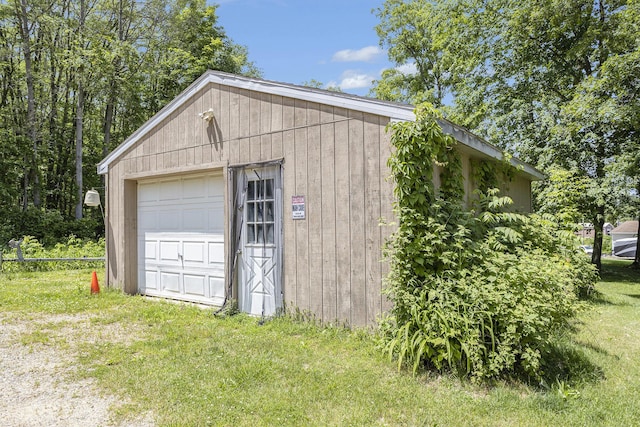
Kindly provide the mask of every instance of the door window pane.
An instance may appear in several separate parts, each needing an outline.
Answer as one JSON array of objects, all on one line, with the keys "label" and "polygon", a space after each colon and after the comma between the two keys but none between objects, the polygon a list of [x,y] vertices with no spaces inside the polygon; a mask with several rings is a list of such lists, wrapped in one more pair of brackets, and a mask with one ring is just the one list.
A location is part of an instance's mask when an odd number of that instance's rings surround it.
[{"label": "door window pane", "polygon": [[254,222],[255,220],[255,204],[251,202],[248,202],[247,205],[247,222]]},{"label": "door window pane", "polygon": [[264,194],[263,190],[264,186],[264,183],[260,181],[255,181],[255,198],[256,200],[260,200],[263,199],[263,194]]},{"label": "door window pane", "polygon": [[266,202],[265,203],[265,217],[266,221],[273,222],[274,220],[274,215],[273,211],[274,207],[274,202],[270,201]]},{"label": "door window pane", "polygon": [[248,182],[247,195],[247,199],[250,200],[254,200],[255,198],[255,190],[254,192],[255,185],[255,181],[250,181]]},{"label": "door window pane", "polygon": [[264,243],[264,233],[263,225],[261,224],[257,224],[256,227],[256,234],[257,240],[256,238],[257,243]]},{"label": "door window pane", "polygon": [[255,243],[256,239],[255,238],[255,234],[254,225],[252,224],[247,224],[247,243]]},{"label": "door window pane", "polygon": [[267,224],[266,227],[266,236],[265,236],[268,244],[273,244],[274,242],[274,224]]},{"label": "door window pane", "polygon": [[266,199],[273,199],[273,190],[274,180],[272,179],[268,179],[266,180],[265,181],[266,190],[265,193]]},{"label": "door window pane", "polygon": [[257,210],[256,221],[260,221],[259,222],[263,221],[263,202],[257,202],[256,204]]}]

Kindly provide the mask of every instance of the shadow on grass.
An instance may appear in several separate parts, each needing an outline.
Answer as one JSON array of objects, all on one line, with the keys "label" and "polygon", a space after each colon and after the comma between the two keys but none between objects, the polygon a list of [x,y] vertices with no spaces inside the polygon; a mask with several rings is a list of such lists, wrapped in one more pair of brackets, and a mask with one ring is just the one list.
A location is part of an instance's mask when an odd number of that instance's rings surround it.
[{"label": "shadow on grass", "polygon": [[620,307],[625,306],[629,306],[633,304],[627,302],[615,301],[611,301],[611,299],[604,294],[598,293],[600,294],[593,295],[586,299],[586,302],[598,306],[618,306]]},{"label": "shadow on grass", "polygon": [[620,283],[636,285],[640,285],[640,270],[629,268],[633,261],[607,260],[603,260],[603,264],[601,274],[601,283],[611,283],[615,282]]},{"label": "shadow on grass", "polygon": [[600,353],[608,354],[605,350],[595,346],[582,343],[564,342],[558,342],[549,348],[542,364],[543,372],[542,378],[545,383],[552,384],[561,381],[573,386],[588,383],[594,383],[603,380],[605,377],[603,369],[592,362],[584,350],[588,349]]}]

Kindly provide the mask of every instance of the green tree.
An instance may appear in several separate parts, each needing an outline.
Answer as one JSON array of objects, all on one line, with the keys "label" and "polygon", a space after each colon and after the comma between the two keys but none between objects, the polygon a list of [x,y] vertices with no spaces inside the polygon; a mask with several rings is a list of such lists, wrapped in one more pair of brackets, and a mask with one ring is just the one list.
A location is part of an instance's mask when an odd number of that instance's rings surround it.
[{"label": "green tree", "polygon": [[567,225],[584,222],[585,215],[594,202],[594,195],[598,190],[591,185],[592,181],[578,171],[572,171],[555,168],[550,170],[547,180],[538,183],[534,183],[535,193],[535,210],[540,213],[551,214],[557,217],[560,222]]},{"label": "green tree", "polygon": [[[83,0],[74,2],[54,0],[0,0],[0,155],[1,245],[6,243],[5,235],[48,233],[59,235],[100,227],[101,219],[94,211],[86,221],[71,221],[83,215],[82,197],[87,188],[103,186],[92,166],[208,68],[256,76],[259,72],[248,59],[246,48],[235,44],[218,24],[215,6],[207,6],[205,0]],[[46,221],[62,225],[53,230]],[[93,220],[96,227],[87,226]]]},{"label": "green tree", "polygon": [[[515,151],[520,157],[545,170],[556,167],[577,171],[592,181],[590,188],[602,188],[607,182],[607,165],[620,155],[623,142],[629,140],[638,131],[621,119],[620,100],[625,96],[638,96],[626,89],[625,76],[614,74],[614,63],[629,62],[638,48],[638,0],[539,0],[532,2],[462,0],[405,2],[388,0],[378,14],[382,21],[378,28],[382,44],[389,46],[390,57],[399,66],[414,62],[419,72],[400,79],[391,72],[377,85],[376,92],[391,93],[389,86],[413,101],[420,99],[423,93],[442,93],[449,90],[454,103],[447,111],[450,118],[474,130],[499,146]],[[600,267],[603,225],[607,207],[609,190],[595,195],[589,205],[583,206],[596,229],[593,263]],[[422,50],[415,47],[413,32],[420,33]],[[426,62],[426,70],[439,70],[437,74],[425,74],[420,67]],[[628,77],[637,76],[637,68],[632,68]]]},{"label": "green tree", "polygon": [[472,64],[465,53],[471,46],[460,42],[458,38],[450,37],[451,33],[458,32],[461,38],[470,36],[467,30],[470,29],[468,17],[456,1],[440,1],[418,0],[407,2],[400,0],[387,0],[383,6],[376,11],[381,22],[376,28],[382,46],[388,48],[389,58],[399,67],[384,71],[381,79],[374,86],[372,92],[377,98],[395,101],[409,101],[415,103],[428,102],[440,108],[446,95],[454,90],[460,76],[466,74]]}]

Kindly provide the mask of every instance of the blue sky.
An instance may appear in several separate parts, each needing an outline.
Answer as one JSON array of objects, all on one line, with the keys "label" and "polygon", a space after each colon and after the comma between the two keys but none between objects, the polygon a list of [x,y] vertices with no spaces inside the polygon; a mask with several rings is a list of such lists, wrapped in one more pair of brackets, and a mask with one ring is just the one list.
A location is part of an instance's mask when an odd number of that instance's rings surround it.
[{"label": "blue sky", "polygon": [[369,91],[372,80],[379,78],[382,70],[392,66],[388,61],[386,52],[379,47],[379,40],[374,27],[379,22],[372,10],[382,6],[384,0],[213,0],[218,5],[217,14],[219,23],[234,42],[248,47],[249,57],[262,72],[265,79],[288,83],[299,84],[315,79],[327,85],[338,86],[346,92],[365,96]]}]

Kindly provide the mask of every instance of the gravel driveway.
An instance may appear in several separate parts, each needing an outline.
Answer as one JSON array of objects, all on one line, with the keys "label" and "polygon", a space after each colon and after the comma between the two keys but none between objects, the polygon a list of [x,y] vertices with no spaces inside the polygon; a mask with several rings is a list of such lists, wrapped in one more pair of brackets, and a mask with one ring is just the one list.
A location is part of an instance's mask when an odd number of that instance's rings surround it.
[{"label": "gravel driveway", "polygon": [[93,381],[74,378],[74,361],[79,344],[98,339],[122,340],[131,339],[128,334],[114,326],[107,329],[101,328],[100,333],[92,332],[89,318],[85,316],[50,316],[26,319],[12,314],[0,313],[0,424],[5,427],[22,426],[154,426],[152,414],[146,414],[138,419],[116,422],[113,416],[114,410],[124,402],[119,398],[101,393]]}]

